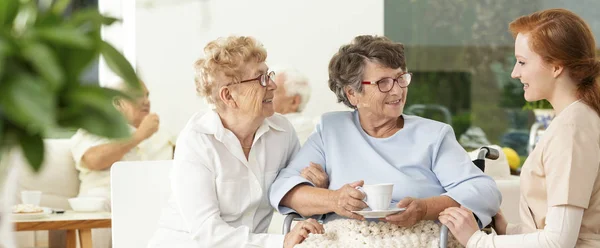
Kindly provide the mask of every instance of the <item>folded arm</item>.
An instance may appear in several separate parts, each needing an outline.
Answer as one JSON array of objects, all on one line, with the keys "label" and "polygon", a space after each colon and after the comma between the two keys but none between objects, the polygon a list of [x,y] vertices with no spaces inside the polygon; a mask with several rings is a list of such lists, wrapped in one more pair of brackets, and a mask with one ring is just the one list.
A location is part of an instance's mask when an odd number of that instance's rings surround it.
[{"label": "folded arm", "polygon": [[443,195],[444,196],[438,196],[421,199],[425,202],[426,210],[425,216],[422,218],[425,220],[437,220],[440,212],[449,207],[456,207],[460,206],[455,200],[447,196]]},{"label": "folded arm", "polygon": [[71,138],[72,146],[71,148],[74,161],[75,161],[79,170],[104,170],[110,168],[112,164],[122,159],[129,151],[137,146],[142,140],[134,136],[129,139],[123,140],[112,140],[94,135],[84,130],[80,130]]},{"label": "folded arm", "polygon": [[139,145],[141,141],[135,138],[130,138],[132,139],[121,141],[116,141],[105,144],[100,145],[89,148],[83,155],[81,159],[82,163],[90,170],[104,170],[110,168],[115,162],[119,161],[132,149]]},{"label": "folded arm", "polygon": [[303,216],[310,216],[329,213],[334,211],[332,207],[335,203],[334,191],[327,189],[319,188],[311,185],[301,184],[296,186],[285,195],[281,201],[280,206],[282,206],[296,210],[297,213]]},{"label": "folded arm", "polygon": [[271,205],[283,214],[295,212],[305,216],[309,216],[317,214],[323,214],[331,212],[328,206],[331,202],[331,190],[316,187],[311,181],[301,176],[301,171],[312,163],[318,164],[322,166],[325,172],[327,171],[323,149],[323,144],[320,133],[320,126],[317,125],[316,131],[310,136],[304,145],[285,168],[281,170],[276,179],[271,186],[269,194],[269,198]]}]

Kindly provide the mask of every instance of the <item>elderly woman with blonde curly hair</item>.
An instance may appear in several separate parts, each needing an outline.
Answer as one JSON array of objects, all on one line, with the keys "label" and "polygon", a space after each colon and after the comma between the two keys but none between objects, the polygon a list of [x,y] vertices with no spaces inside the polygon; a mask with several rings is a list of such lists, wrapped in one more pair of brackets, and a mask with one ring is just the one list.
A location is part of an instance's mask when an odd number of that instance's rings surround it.
[{"label": "elderly woman with blonde curly hair", "polygon": [[290,160],[300,147],[298,139],[290,122],[280,115],[274,115],[272,100],[276,86],[273,81],[274,73],[269,71],[265,62],[267,55],[266,50],[254,38],[232,36],[211,41],[204,49],[205,57],[197,61],[195,65],[198,76],[196,84],[198,92],[215,106],[214,110],[194,115],[182,131],[177,142],[171,178],[172,184],[172,195],[159,223],[159,227],[150,243],[151,247],[291,247],[301,242],[310,233],[323,233],[323,227],[313,219],[299,223],[288,235],[266,234],[273,211],[267,197],[268,190],[278,173]]}]

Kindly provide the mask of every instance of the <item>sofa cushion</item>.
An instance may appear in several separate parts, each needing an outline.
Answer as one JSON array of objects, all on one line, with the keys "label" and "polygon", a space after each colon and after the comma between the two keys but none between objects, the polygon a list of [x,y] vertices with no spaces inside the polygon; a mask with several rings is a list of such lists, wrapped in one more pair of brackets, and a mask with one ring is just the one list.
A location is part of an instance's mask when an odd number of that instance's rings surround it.
[{"label": "sofa cushion", "polygon": [[[79,191],[80,182],[78,178],[78,174],[71,153],[71,143],[70,139],[48,139],[44,141],[45,147],[44,160],[41,169],[38,173],[33,172],[26,159],[22,154],[21,149],[15,149],[18,151],[16,162],[15,166],[21,170],[19,174],[19,191],[24,190],[38,190],[43,192],[42,196],[41,205],[46,207],[70,209],[68,198],[76,197]],[[20,203],[20,194],[17,195]]]}]

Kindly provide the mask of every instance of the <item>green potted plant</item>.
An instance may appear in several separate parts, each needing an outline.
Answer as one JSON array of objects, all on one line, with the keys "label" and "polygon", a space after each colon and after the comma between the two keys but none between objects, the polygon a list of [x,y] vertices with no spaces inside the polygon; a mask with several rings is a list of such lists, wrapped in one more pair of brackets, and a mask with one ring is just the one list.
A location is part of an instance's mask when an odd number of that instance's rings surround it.
[{"label": "green potted plant", "polygon": [[115,96],[126,96],[117,91],[100,87],[97,82],[81,82],[81,75],[88,66],[101,55],[112,70],[133,88],[139,88],[139,81],[132,66],[119,51],[101,38],[101,25],[111,25],[116,19],[101,15],[97,9],[87,9],[74,12],[67,16],[64,10],[70,5],[70,0],[0,0],[0,203],[0,246],[11,247],[10,232],[10,224],[6,224],[10,216],[7,209],[10,205],[13,195],[4,195],[8,175],[12,175],[10,162],[11,150],[20,149],[34,171],[39,170],[44,158],[44,146],[43,139],[50,131],[65,128],[82,128],[94,134],[111,138],[123,138],[129,135],[128,127],[124,118],[114,107],[112,103]]}]

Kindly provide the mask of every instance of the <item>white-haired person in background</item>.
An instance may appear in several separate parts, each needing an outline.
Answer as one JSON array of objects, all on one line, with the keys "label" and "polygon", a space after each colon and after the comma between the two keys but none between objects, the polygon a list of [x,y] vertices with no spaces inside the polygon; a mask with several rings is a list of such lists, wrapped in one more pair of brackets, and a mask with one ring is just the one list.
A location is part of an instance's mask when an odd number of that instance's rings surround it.
[{"label": "white-haired person in background", "polygon": [[[149,91],[144,83],[140,81],[142,92],[135,92],[133,100],[118,98],[114,99],[114,105],[123,115],[130,125],[131,137],[127,139],[113,140],[97,136],[81,129],[71,138],[72,145],[71,150],[76,168],[79,172],[80,185],[79,196],[93,196],[106,198],[105,210],[110,211],[110,169],[115,162],[122,161],[137,161],[168,160],[173,158],[174,143],[172,137],[159,128],[159,119],[158,115],[150,111]],[[95,248],[110,247],[111,239],[110,229],[93,229],[92,233]],[[117,82],[107,86],[120,91],[133,93],[123,82]]]},{"label": "white-haired person in background", "polygon": [[[165,160],[172,159],[174,143],[171,136],[159,130],[159,118],[157,114],[150,111],[149,91],[144,83],[140,81],[143,91],[135,94],[133,100],[117,98],[114,102],[115,107],[120,111],[128,122],[131,130],[131,138],[124,140],[112,140],[96,136],[81,129],[71,138],[73,145],[71,150],[77,169],[80,173],[79,177],[81,182],[79,195],[96,195],[105,192],[107,198],[110,194],[110,168],[116,161],[134,161]],[[122,82],[107,86],[123,92],[131,92],[129,88]]]},{"label": "white-haired person in background", "polygon": [[282,114],[291,122],[295,129],[301,144],[303,144],[314,130],[314,122],[309,118],[305,117],[302,113],[310,98],[311,93],[311,89],[308,78],[297,70],[289,68],[274,69],[276,75],[275,80],[277,86],[273,100],[275,112]]}]

